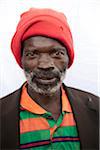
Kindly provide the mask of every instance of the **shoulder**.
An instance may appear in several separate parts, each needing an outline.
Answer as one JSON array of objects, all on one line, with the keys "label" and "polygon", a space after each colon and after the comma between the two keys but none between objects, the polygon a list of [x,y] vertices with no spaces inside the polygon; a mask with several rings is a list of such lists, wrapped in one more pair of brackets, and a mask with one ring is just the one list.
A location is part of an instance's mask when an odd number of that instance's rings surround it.
[{"label": "shoulder", "polygon": [[83,90],[72,87],[67,87],[64,83],[63,85],[64,89],[67,91],[68,91],[73,94],[76,95],[87,97],[89,96],[96,99],[99,99],[99,96],[96,95],[86,91],[83,91]]},{"label": "shoulder", "polygon": [[20,87],[14,91],[5,96],[1,98],[0,97],[0,101],[4,101],[5,99],[5,101],[10,98],[11,99],[14,97],[19,97],[17,96],[21,95],[22,90],[23,86],[27,83],[26,82],[22,84],[21,87]]},{"label": "shoulder", "polygon": [[81,104],[87,104],[94,108],[94,109],[99,110],[99,103],[100,97],[96,95],[89,92],[85,91],[75,88],[71,87],[67,87],[67,86],[63,84],[63,86],[65,90],[69,97],[73,98],[74,99],[78,99],[76,100],[80,101]]},{"label": "shoulder", "polygon": [[15,102],[17,98],[18,99],[19,99],[21,94],[22,88],[21,86],[20,88],[13,92],[5,96],[0,99],[0,105],[4,106],[4,105],[8,106],[6,105],[10,105],[10,104]]},{"label": "shoulder", "polygon": [[18,109],[20,103],[21,91],[22,88],[18,89],[15,91],[4,97],[0,99],[0,107],[2,114],[1,112],[0,117],[8,116],[6,115],[8,114],[12,114],[13,112],[12,111],[16,112],[15,111],[15,110],[18,111],[15,109]]}]

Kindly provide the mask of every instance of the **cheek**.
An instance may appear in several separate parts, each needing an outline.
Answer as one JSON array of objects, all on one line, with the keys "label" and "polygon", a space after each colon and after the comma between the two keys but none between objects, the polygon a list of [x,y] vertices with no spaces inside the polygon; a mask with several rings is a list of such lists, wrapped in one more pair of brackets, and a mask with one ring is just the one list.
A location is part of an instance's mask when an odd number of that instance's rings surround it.
[{"label": "cheek", "polygon": [[55,65],[60,71],[64,71],[68,68],[69,58],[67,56],[65,57],[62,58],[64,59],[54,60]]},{"label": "cheek", "polygon": [[65,71],[67,67],[67,62],[63,60],[58,60],[60,61],[55,61],[55,66],[61,71]]},{"label": "cheek", "polygon": [[21,63],[22,61],[22,65],[23,69],[31,71],[35,68],[37,67],[38,61],[36,60],[32,61],[34,60],[30,60],[22,59]]}]

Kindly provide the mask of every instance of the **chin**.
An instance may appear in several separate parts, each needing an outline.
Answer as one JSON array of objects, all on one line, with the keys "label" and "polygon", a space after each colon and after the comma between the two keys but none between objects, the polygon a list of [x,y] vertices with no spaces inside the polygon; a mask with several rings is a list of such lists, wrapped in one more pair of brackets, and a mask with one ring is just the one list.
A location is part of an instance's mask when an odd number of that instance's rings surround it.
[{"label": "chin", "polygon": [[55,86],[49,85],[44,85],[38,84],[38,85],[35,83],[28,82],[28,83],[33,90],[37,93],[41,94],[42,95],[47,95],[48,96],[53,95],[59,90],[61,86],[61,82],[58,82]]},{"label": "chin", "polygon": [[62,84],[63,79],[64,81],[65,76],[65,72],[62,73],[60,78],[55,80],[51,82],[47,82],[49,83],[45,82],[42,81],[41,83],[41,80],[37,80],[33,79],[32,74],[25,72],[27,73],[25,73],[28,84],[34,92],[38,93],[42,95],[49,95],[47,96],[53,95],[59,90]]}]

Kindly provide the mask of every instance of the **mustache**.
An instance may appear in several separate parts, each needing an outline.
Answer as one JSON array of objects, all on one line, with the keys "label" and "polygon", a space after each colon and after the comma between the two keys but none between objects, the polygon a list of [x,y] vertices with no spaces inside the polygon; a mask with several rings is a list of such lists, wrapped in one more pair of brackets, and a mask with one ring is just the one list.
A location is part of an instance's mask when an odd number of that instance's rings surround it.
[{"label": "mustache", "polygon": [[59,79],[60,79],[63,72],[64,71],[61,71],[57,69],[51,70],[53,71],[49,70],[44,70],[34,69],[34,71],[29,72],[31,71],[26,71],[26,72],[31,74],[32,79],[38,78],[42,78],[51,79],[55,77]]}]

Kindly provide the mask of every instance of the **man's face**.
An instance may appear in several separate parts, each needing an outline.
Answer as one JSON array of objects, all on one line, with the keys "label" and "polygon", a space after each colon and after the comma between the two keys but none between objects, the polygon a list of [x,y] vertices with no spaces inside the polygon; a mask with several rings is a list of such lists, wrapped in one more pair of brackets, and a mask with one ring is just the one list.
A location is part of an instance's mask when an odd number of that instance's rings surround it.
[{"label": "man's face", "polygon": [[68,65],[69,60],[66,49],[61,43],[54,39],[49,38],[41,36],[35,36],[29,38],[23,42],[22,51],[23,49],[22,60],[22,64],[26,77],[28,83],[31,88],[38,93],[46,95],[50,95],[54,93],[59,89],[61,85],[65,75],[66,69]]}]

